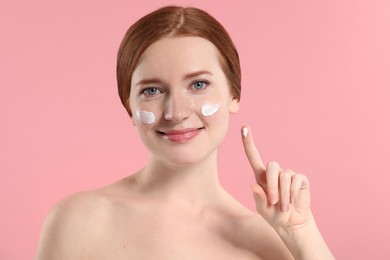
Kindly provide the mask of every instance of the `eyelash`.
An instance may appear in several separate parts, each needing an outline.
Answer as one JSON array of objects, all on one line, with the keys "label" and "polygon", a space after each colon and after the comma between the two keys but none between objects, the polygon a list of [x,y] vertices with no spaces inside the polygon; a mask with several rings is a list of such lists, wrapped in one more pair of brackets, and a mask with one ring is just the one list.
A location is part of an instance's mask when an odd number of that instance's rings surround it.
[{"label": "eyelash", "polygon": [[[203,90],[207,88],[209,84],[209,82],[205,80],[196,80],[190,83],[192,84],[190,85],[195,92],[198,92]],[[198,83],[202,83],[206,85],[200,89],[198,89],[194,88],[194,85]]]},{"label": "eyelash", "polygon": [[[204,80],[196,80],[192,82],[191,82],[190,86],[193,92],[198,92],[202,91],[206,89],[210,83],[208,81]],[[141,90],[141,94],[146,96],[147,97],[152,97],[163,92],[162,90],[156,87],[147,87]],[[206,86],[204,86],[200,89],[197,89],[193,86],[198,83],[202,83]],[[147,91],[154,89],[159,93],[152,94],[148,94]]]},{"label": "eyelash", "polygon": [[149,90],[154,89],[159,92],[161,93],[162,91],[156,87],[148,87],[146,88],[145,88],[141,90],[141,94],[142,94],[148,97],[152,97],[158,94],[158,93],[151,95],[146,92]]}]

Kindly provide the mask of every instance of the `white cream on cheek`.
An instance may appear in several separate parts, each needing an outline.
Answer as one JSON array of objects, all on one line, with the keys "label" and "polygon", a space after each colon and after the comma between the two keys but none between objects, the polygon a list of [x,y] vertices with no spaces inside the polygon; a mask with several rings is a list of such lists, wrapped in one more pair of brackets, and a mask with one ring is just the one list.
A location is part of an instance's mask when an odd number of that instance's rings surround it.
[{"label": "white cream on cheek", "polygon": [[138,120],[145,124],[153,124],[155,121],[155,115],[151,112],[145,111],[141,111],[137,110],[135,114],[137,119]]},{"label": "white cream on cheek", "polygon": [[206,116],[210,116],[214,114],[219,110],[221,103],[213,104],[207,103],[209,104],[204,105],[201,107],[201,111],[202,115],[206,117]]}]

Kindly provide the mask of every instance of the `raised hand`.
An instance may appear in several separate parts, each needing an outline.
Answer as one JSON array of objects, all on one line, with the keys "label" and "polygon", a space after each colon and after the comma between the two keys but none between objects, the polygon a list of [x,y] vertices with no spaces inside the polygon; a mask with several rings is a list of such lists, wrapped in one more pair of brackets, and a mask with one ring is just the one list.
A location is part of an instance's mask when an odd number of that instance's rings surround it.
[{"label": "raised hand", "polygon": [[306,260],[335,259],[327,246],[316,224],[310,208],[310,197],[309,182],[306,176],[288,169],[283,170],[276,161],[268,162],[266,166],[263,162],[254,143],[251,131],[248,126],[243,126],[241,130],[243,143],[246,154],[254,172],[256,183],[251,185],[258,213],[276,230],[282,240],[293,255],[295,259]]},{"label": "raised hand", "polygon": [[310,208],[310,197],[309,182],[306,176],[289,169],[283,170],[276,161],[269,161],[266,166],[262,160],[254,143],[251,131],[248,126],[243,126],[241,130],[244,149],[255,176],[256,182],[251,186],[256,204],[256,208],[259,214],[277,231],[281,229],[288,231],[301,228],[314,221]]}]

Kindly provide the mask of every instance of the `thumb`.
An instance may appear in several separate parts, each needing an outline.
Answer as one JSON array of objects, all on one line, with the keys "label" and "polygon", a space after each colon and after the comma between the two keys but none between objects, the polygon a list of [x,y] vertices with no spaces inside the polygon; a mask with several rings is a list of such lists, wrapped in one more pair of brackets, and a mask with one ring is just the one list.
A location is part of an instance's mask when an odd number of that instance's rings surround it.
[{"label": "thumb", "polygon": [[253,193],[253,195],[256,205],[256,209],[258,212],[258,213],[262,215],[266,210],[268,205],[267,197],[266,193],[262,187],[259,184],[255,183],[251,185],[251,189]]}]

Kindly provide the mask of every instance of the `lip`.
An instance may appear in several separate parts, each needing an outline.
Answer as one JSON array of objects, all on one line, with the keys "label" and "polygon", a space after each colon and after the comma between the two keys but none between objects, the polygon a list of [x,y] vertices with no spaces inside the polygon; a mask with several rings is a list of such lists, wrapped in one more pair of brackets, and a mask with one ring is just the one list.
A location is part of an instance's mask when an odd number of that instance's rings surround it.
[{"label": "lip", "polygon": [[163,138],[176,143],[183,143],[188,141],[192,139],[200,133],[200,131],[204,129],[203,127],[199,128],[190,128],[174,130],[164,131],[158,131],[158,132]]}]

